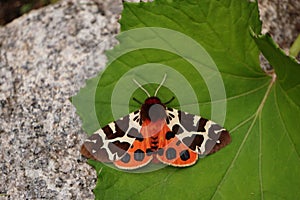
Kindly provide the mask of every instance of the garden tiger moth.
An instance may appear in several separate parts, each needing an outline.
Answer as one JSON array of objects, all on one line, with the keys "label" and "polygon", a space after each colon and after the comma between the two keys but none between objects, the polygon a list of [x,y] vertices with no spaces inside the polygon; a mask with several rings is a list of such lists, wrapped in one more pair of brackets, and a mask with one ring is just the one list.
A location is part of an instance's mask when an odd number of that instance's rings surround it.
[{"label": "garden tiger moth", "polygon": [[142,104],[140,109],[109,124],[98,130],[85,141],[81,148],[81,154],[86,157],[102,162],[112,162],[117,168],[129,170],[137,169],[147,165],[151,162],[160,162],[169,165],[179,167],[193,166],[200,157],[211,154],[219,150],[231,142],[231,138],[228,131],[215,123],[202,117],[177,110],[173,108],[165,107],[169,102],[164,103],[155,95],[166,79],[166,74],[163,80],[155,92],[154,96],[151,96],[137,81],[133,80],[148,96],[144,103],[138,102]]}]

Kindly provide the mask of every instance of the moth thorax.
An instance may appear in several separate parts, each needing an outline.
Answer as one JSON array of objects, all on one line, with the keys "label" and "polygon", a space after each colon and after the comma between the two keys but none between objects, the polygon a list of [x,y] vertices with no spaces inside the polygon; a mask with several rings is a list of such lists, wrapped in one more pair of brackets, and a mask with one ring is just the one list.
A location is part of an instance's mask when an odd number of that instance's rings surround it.
[{"label": "moth thorax", "polygon": [[154,122],[158,120],[165,119],[166,117],[166,112],[164,107],[160,104],[155,104],[151,105],[148,111],[148,114],[150,121]]}]

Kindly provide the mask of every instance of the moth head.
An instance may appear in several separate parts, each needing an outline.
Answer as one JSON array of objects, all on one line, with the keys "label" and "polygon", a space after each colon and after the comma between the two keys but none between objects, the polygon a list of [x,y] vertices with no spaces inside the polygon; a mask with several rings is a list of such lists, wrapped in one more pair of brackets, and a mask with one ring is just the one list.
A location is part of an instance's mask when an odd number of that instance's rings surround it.
[{"label": "moth head", "polygon": [[148,97],[143,104],[141,102],[134,98],[135,101],[141,104],[142,104],[141,109],[141,117],[142,121],[148,120],[152,122],[155,122],[159,120],[166,119],[167,116],[166,111],[166,107],[161,101],[158,97],[156,97],[157,94],[159,90],[166,80],[167,74],[165,74],[162,81],[161,82],[157,88],[154,94],[154,96],[151,96],[147,90],[138,82],[134,79],[133,80],[139,87],[141,89],[146,93]]},{"label": "moth head", "polygon": [[166,108],[159,98],[155,97],[150,97],[148,98],[147,98],[141,108],[141,117],[142,121],[149,120],[153,122],[155,122],[159,120],[166,119],[167,115],[166,112]]}]

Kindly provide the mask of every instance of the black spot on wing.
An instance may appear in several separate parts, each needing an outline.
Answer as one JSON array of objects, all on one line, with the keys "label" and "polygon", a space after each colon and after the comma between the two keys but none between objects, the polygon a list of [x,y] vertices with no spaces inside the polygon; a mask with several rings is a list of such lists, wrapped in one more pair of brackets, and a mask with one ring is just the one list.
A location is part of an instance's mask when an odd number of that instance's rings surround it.
[{"label": "black spot on wing", "polygon": [[182,142],[191,149],[191,150],[196,151],[196,147],[198,146],[199,148],[203,142],[204,138],[202,135],[198,135],[198,134],[196,135],[194,134],[190,137],[186,137],[182,139]]},{"label": "black spot on wing", "polygon": [[206,132],[205,126],[208,120],[204,118],[200,118],[199,122],[197,123],[199,123],[198,128],[198,130],[196,131],[201,132]]},{"label": "black spot on wing", "polygon": [[158,155],[162,156],[164,152],[164,149],[163,148],[159,148],[157,151]]},{"label": "black spot on wing", "polygon": [[130,148],[130,144],[126,142],[114,141],[116,142],[112,142],[108,144],[108,147],[111,153],[113,154],[117,153],[118,157],[120,157]]},{"label": "black spot on wing", "polygon": [[144,138],[140,132],[139,134],[136,138],[136,140],[140,141],[141,143],[144,139]]},{"label": "black spot on wing", "polygon": [[165,153],[166,154],[166,158],[169,160],[175,159],[176,157],[176,150],[173,148],[168,148]]},{"label": "black spot on wing", "polygon": [[180,111],[178,111],[178,116],[179,122],[181,120],[181,116],[182,112]]},{"label": "black spot on wing", "polygon": [[175,137],[175,133],[171,131],[168,131],[166,134],[166,139],[169,140]]},{"label": "black spot on wing", "polygon": [[176,117],[171,113],[169,113],[169,116],[172,118]]},{"label": "black spot on wing", "polygon": [[132,119],[137,122],[138,122],[139,118],[139,116],[136,116]]},{"label": "black spot on wing", "polygon": [[131,128],[128,133],[127,136],[131,138],[135,138],[139,141],[142,142],[144,139],[142,135],[137,129],[133,128]]},{"label": "black spot on wing", "polygon": [[128,163],[129,162],[131,157],[130,156],[127,152],[125,155],[125,156],[122,157],[121,161],[125,163]]},{"label": "black spot on wing", "polygon": [[184,132],[182,128],[177,124],[175,124],[174,126],[173,124],[172,131],[176,134],[180,134]]},{"label": "black spot on wing", "polygon": [[170,124],[170,120],[168,116],[166,119],[166,123],[169,124]]},{"label": "black spot on wing", "polygon": [[112,130],[109,125],[107,125],[102,128],[102,129],[108,139],[112,138],[114,133],[113,134]]},{"label": "black spot on wing", "polygon": [[147,156],[151,156],[153,153],[153,152],[151,148],[147,148],[149,149],[146,149],[146,152]]},{"label": "black spot on wing", "polygon": [[142,161],[145,157],[145,152],[140,149],[137,149],[134,153],[134,160],[138,161]]},{"label": "black spot on wing", "polygon": [[190,154],[188,150],[185,150],[180,152],[180,156],[181,160],[186,161],[190,158]]},{"label": "black spot on wing", "polygon": [[134,114],[134,118],[132,120],[139,123],[141,126],[140,122],[141,124],[140,115],[140,110],[138,110],[133,113]]},{"label": "black spot on wing", "polygon": [[123,118],[118,120],[114,122],[115,130],[116,130],[113,134],[113,132],[109,125],[105,126],[102,130],[103,130],[105,134],[108,139],[114,139],[118,137],[123,137],[128,129],[129,127],[129,115],[128,115],[124,117]]},{"label": "black spot on wing", "polygon": [[168,107],[166,108],[168,111],[172,111],[170,112],[168,112],[168,116],[166,118],[166,123],[169,124],[170,124],[170,122],[174,117],[175,119],[175,115],[172,113],[171,112],[173,112],[174,109]]},{"label": "black spot on wing", "polygon": [[165,108],[170,111],[173,111],[173,109],[169,107]]}]

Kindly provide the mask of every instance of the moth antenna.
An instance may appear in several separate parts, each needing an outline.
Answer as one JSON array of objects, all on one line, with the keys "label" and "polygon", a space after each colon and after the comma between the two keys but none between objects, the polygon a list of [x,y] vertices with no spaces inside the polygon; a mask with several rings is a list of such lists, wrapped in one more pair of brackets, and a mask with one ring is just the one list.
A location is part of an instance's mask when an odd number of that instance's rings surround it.
[{"label": "moth antenna", "polygon": [[141,106],[143,103],[134,97],[133,96],[133,100],[140,104]]},{"label": "moth antenna", "polygon": [[166,105],[172,102],[175,98],[174,95],[170,100],[164,103]]},{"label": "moth antenna", "polygon": [[150,95],[146,89],[142,87],[143,86],[134,79],[133,80],[139,87],[140,88],[146,93],[149,98],[150,96]]},{"label": "moth antenna", "polygon": [[164,74],[163,80],[162,81],[156,90],[154,96],[158,95],[157,94],[157,93],[161,87],[164,83],[166,79],[167,75],[168,74]]}]

